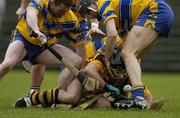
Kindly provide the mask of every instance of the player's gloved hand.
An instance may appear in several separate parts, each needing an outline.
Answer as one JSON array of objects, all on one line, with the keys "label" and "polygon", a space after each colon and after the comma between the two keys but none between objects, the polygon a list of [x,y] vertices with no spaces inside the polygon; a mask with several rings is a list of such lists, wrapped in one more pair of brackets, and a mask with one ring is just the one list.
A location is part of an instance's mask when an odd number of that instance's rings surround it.
[{"label": "player's gloved hand", "polygon": [[116,96],[120,96],[120,90],[117,88],[111,85],[107,84],[104,86],[104,90],[107,92],[111,93],[111,94]]}]

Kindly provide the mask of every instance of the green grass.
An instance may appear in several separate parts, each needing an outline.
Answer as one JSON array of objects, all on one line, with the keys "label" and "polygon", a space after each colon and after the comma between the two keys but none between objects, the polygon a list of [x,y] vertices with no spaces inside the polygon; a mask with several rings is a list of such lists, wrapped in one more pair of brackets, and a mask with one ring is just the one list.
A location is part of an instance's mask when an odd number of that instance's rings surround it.
[{"label": "green grass", "polygon": [[[165,98],[165,104],[161,110],[157,111],[145,111],[131,110],[127,111],[123,110],[100,109],[84,110],[85,111],[77,110],[72,110],[50,109],[34,108],[20,109],[16,109],[12,106],[16,99],[22,96],[29,90],[29,86],[31,81],[30,78],[30,74],[24,72],[24,71],[19,70],[17,71],[13,71],[8,74],[4,79],[4,80],[0,82],[0,118],[51,118],[49,117],[56,118],[58,117],[63,118],[90,118],[94,117],[101,118],[152,118],[176,118],[180,117],[180,94],[179,90],[180,82],[180,74],[170,73],[172,74],[166,73],[143,73],[143,82],[149,87],[155,99]],[[41,90],[45,90],[49,88],[52,88],[56,86],[56,81],[58,76],[58,72],[54,71],[47,71],[45,77],[46,77],[43,83]]]}]

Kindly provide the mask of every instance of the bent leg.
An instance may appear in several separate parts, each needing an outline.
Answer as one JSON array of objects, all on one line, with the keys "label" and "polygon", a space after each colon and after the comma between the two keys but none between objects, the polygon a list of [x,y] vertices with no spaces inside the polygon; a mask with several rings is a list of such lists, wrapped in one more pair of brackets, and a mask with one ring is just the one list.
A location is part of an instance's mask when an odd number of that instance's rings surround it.
[{"label": "bent leg", "polygon": [[0,81],[4,76],[4,75],[12,69],[17,63],[19,61],[25,56],[26,51],[25,51],[23,42],[22,42],[18,40],[17,40],[13,42],[9,45],[9,46],[6,53],[4,61],[1,63],[0,68]]},{"label": "bent leg", "polygon": [[65,67],[61,72],[59,75],[59,77],[57,83],[57,87],[55,88],[66,90],[68,85],[70,84],[68,83],[71,83],[74,78],[74,76],[69,69]]},{"label": "bent leg", "polygon": [[[55,44],[51,47],[54,49],[63,57],[67,60],[71,62],[78,68],[80,67],[81,63],[82,60],[80,56],[79,56],[74,52],[70,49],[61,45]],[[43,64],[53,66],[58,66],[63,63],[55,57],[50,51],[46,50],[40,54],[37,58],[37,60],[36,58],[37,62]]]},{"label": "bent leg", "polygon": [[82,92],[82,86],[80,82],[78,81],[80,80],[75,79],[68,85],[67,90],[68,91],[60,90],[59,93],[59,98],[60,102],[70,104],[77,104],[77,103],[80,99]]},{"label": "bent leg", "polygon": [[55,89],[50,89],[47,91],[42,92],[38,93],[40,92],[33,93],[31,97],[31,101],[32,105],[40,105],[38,104],[46,105],[50,105],[54,103],[56,104],[63,103],[71,104],[75,104],[79,101],[81,94],[82,90],[80,82],[76,79],[74,79],[69,86],[68,85],[67,91],[59,89],[53,88]]},{"label": "bent leg", "polygon": [[[77,69],[79,69],[81,65],[81,61],[82,61],[81,57],[79,56],[74,52],[68,48],[61,45],[56,44],[51,47],[53,48],[63,57],[67,60],[75,65]],[[59,66],[61,64],[62,64],[52,53],[47,50],[45,51],[39,56],[38,55],[37,61],[44,64],[48,65],[52,65]],[[64,84],[65,81],[70,82],[72,81],[74,77],[69,69],[65,68],[61,73],[59,77],[61,79],[58,82],[57,88],[61,88],[65,89],[67,86],[67,84],[66,83]]]},{"label": "bent leg", "polygon": [[83,72],[85,72],[88,76],[98,80],[100,83],[101,87],[104,87],[106,83],[100,75],[96,65],[94,64],[89,63],[83,70]]}]

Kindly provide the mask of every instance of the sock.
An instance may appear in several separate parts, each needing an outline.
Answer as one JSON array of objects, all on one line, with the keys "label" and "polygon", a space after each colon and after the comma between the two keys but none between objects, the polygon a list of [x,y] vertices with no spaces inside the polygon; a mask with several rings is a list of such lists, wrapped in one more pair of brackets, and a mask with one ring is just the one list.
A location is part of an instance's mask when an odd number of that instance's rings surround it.
[{"label": "sock", "polygon": [[85,84],[87,80],[87,76],[82,72],[80,72],[77,76],[77,78],[82,85],[86,85]]},{"label": "sock", "polygon": [[32,91],[38,91],[39,93],[40,89],[40,86],[31,86],[31,90],[30,91],[34,90]]},{"label": "sock", "polygon": [[55,89],[49,89],[48,91],[40,92],[36,92],[31,95],[31,99],[32,105],[40,105],[38,104],[45,105],[50,105],[54,103],[57,104],[59,104],[58,96],[59,92],[59,89],[53,88]]},{"label": "sock", "polygon": [[144,99],[144,86],[142,85],[133,85],[132,88],[132,96],[135,97],[140,96],[138,97],[143,97]]}]

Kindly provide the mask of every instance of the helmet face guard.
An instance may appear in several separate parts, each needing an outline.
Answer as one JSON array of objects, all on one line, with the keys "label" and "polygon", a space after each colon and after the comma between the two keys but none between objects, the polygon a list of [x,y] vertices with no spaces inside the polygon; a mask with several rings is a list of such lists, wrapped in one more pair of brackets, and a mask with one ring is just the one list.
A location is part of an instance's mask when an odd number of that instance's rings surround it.
[{"label": "helmet face guard", "polygon": [[83,15],[87,13],[87,12],[94,11],[94,9],[90,7],[91,3],[92,0],[78,0],[77,4],[76,5],[76,9],[79,13]]},{"label": "helmet face guard", "polygon": [[125,66],[125,65],[121,57],[120,56],[120,51],[122,51],[118,48],[116,48],[115,50],[114,48],[113,54],[110,60],[111,68],[113,71],[122,71],[126,69]]}]

